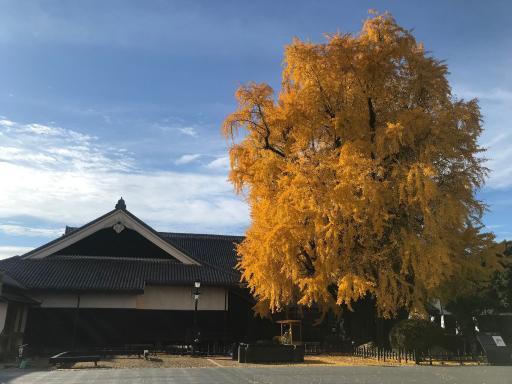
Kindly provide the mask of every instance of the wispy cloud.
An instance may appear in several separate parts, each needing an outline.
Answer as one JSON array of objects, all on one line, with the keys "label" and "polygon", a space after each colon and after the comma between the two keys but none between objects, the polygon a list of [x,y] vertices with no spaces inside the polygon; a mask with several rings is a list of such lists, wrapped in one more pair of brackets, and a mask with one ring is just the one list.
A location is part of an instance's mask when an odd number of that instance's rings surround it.
[{"label": "wispy cloud", "polygon": [[29,227],[20,225],[6,224],[0,224],[0,232],[9,235],[19,236],[42,237],[56,237],[64,233],[62,228],[49,228]]},{"label": "wispy cloud", "polygon": [[178,128],[181,133],[190,136],[195,137],[197,136],[197,132],[195,128],[193,127],[180,127],[182,128]]},{"label": "wispy cloud", "polygon": [[[67,129],[43,125],[23,124],[4,119],[0,124],[0,178],[2,182],[2,192],[0,196],[0,231],[11,235],[40,236],[47,235],[53,237],[57,235],[56,230],[34,229],[33,220],[49,223],[48,227],[59,228],[65,225],[81,225],[110,210],[121,195],[127,200],[128,209],[158,229],[167,230],[229,233],[240,232],[248,223],[248,206],[233,194],[233,190],[224,175],[208,172],[201,173],[166,171],[147,171],[138,166],[137,162],[124,149],[106,145],[98,138]],[[183,155],[179,163],[195,161],[200,155]],[[12,218],[27,218],[20,222],[12,225]]]},{"label": "wispy cloud", "polygon": [[33,249],[33,247],[10,246],[0,246],[0,259],[3,259],[17,255],[21,255]]},{"label": "wispy cloud", "polygon": [[512,134],[508,117],[510,110],[512,110],[512,91],[504,88],[497,87],[486,89],[475,89],[461,84],[454,86],[454,93],[457,97],[461,97],[466,99],[477,98],[482,109],[484,130],[481,140],[481,145],[487,149],[484,155],[488,160],[485,164],[491,171],[486,184],[487,188],[494,189],[503,189],[512,186],[512,148],[510,144],[512,141]]},{"label": "wispy cloud", "polygon": [[[198,131],[199,127],[193,125],[189,125],[179,119],[165,119],[163,123],[153,123],[152,126],[164,132],[177,132],[182,135],[193,137],[198,137]],[[173,120],[178,120],[174,122]]]},{"label": "wispy cloud", "polygon": [[222,171],[229,169],[229,156],[220,156],[222,157],[218,157],[209,163],[207,164],[207,168],[215,170],[224,170]]},{"label": "wispy cloud", "polygon": [[476,98],[481,100],[494,101],[506,103],[512,103],[512,91],[500,88],[494,88],[487,90],[473,90],[466,88],[462,87],[457,89],[456,95],[463,98],[468,99]]},{"label": "wispy cloud", "polygon": [[174,163],[178,165],[182,165],[187,164],[193,162],[202,156],[199,154],[186,154],[184,155],[183,155],[177,159],[176,159]]},{"label": "wispy cloud", "polygon": [[69,170],[122,171],[129,171],[135,169],[133,159],[121,148],[106,147],[99,142],[98,138],[75,131],[58,127],[36,124],[25,124],[4,119],[0,121],[0,161],[18,165],[24,165],[34,168]]}]

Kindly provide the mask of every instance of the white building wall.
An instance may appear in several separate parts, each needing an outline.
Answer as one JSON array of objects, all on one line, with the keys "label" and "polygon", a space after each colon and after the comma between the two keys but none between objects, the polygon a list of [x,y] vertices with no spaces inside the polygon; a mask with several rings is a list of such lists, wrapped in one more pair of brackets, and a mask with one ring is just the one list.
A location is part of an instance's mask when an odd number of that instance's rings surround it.
[{"label": "white building wall", "polygon": [[57,293],[35,293],[31,295],[35,300],[39,302],[41,307],[46,308],[72,308],[76,307],[77,303],[77,294]]},{"label": "white building wall", "polygon": [[[156,310],[194,310],[194,301],[192,291],[193,287],[175,286],[146,286],[143,294],[101,293],[85,293],[80,295],[80,308],[98,308]],[[207,287],[201,287],[201,293],[198,305],[198,310],[227,310],[227,292],[225,288],[219,287]],[[41,292],[32,295],[34,299],[40,302],[42,308],[76,308],[78,298],[77,294],[65,293]],[[1,306],[0,308],[0,325],[1,323]]]},{"label": "white building wall", "polygon": [[[146,286],[144,294],[137,297],[137,309],[151,309],[160,310],[164,309],[183,310],[194,310],[193,288],[180,286],[173,287],[165,286]],[[198,302],[198,310],[228,310],[227,305],[226,290],[221,287],[202,287],[199,301]]]},{"label": "white building wall", "polygon": [[136,308],[136,295],[132,294],[117,294],[99,293],[94,294],[82,294],[80,297],[80,308]]}]

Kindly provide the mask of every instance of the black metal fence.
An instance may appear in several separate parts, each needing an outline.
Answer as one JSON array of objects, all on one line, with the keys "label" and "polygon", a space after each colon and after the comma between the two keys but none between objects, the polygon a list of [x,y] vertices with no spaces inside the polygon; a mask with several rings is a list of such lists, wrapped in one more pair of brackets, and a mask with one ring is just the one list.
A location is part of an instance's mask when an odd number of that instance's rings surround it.
[{"label": "black metal fence", "polygon": [[[304,342],[305,351],[305,355],[336,354],[364,358],[369,358],[384,362],[427,364],[450,362],[462,365],[465,363],[475,363],[482,364],[486,362],[485,355],[463,353],[459,351],[455,352],[441,352],[431,351],[423,352],[400,349],[391,350],[386,348],[362,346],[354,348],[350,345],[336,344],[332,345],[318,342]],[[237,352],[238,344],[226,343],[201,343],[195,346],[186,344],[177,344],[167,345],[163,350],[155,352],[160,352],[177,355],[187,355],[194,354],[207,356],[216,355],[223,355],[227,356]]]},{"label": "black metal fence", "polygon": [[352,356],[364,358],[372,358],[384,362],[389,361],[401,363],[413,362],[417,364],[426,364],[433,365],[433,363],[443,363],[448,362],[457,363],[461,365],[465,363],[474,363],[481,364],[486,362],[485,355],[471,354],[465,354],[458,351],[454,353],[446,351],[440,352],[431,352],[433,351],[420,352],[415,350],[409,351],[402,349],[392,350],[376,347],[361,346],[354,349]]},{"label": "black metal fence", "polygon": [[[466,363],[476,363],[481,364],[486,362],[485,355],[467,354],[459,352],[422,352],[399,349],[392,350],[383,348],[367,346],[353,347],[349,344],[327,344],[319,342],[304,342],[305,355],[311,355],[332,354],[356,357],[364,359],[374,359],[384,362],[427,364],[450,362],[462,365]],[[229,356],[238,353],[238,343],[208,342],[204,342],[193,345],[182,343],[169,344],[164,346],[157,346],[150,344],[127,345],[120,347],[100,348],[86,351],[103,357],[114,356],[143,356],[146,350],[149,354],[163,353],[173,355],[188,355],[209,356],[220,355]]]},{"label": "black metal fence", "polygon": [[177,355],[183,355],[192,354],[208,356],[219,355],[231,355],[234,347],[233,343],[209,342],[204,343],[200,343],[196,345],[184,344],[175,344],[167,345],[163,351],[168,354]]}]

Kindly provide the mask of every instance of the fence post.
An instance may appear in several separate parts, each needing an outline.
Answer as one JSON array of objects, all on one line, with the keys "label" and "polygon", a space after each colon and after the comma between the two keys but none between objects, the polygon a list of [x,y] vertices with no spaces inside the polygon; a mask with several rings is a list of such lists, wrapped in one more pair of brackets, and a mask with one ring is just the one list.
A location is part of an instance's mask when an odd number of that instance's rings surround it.
[{"label": "fence post", "polygon": [[399,346],[398,351],[398,361],[400,365],[401,363],[401,349]]}]

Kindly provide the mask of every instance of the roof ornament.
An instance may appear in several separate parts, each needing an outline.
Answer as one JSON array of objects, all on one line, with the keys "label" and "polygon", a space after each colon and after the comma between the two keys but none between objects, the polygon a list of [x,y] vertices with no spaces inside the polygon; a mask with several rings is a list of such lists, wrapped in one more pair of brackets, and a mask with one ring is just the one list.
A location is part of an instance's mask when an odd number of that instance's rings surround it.
[{"label": "roof ornament", "polygon": [[114,223],[113,227],[112,227],[114,231],[118,234],[119,234],[125,229],[125,225],[119,221],[115,225]]},{"label": "roof ornament", "polygon": [[126,204],[123,198],[121,197],[118,201],[116,205],[115,204],[115,209],[126,210]]}]

